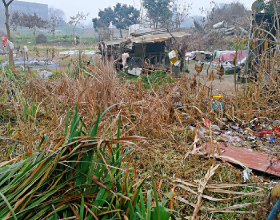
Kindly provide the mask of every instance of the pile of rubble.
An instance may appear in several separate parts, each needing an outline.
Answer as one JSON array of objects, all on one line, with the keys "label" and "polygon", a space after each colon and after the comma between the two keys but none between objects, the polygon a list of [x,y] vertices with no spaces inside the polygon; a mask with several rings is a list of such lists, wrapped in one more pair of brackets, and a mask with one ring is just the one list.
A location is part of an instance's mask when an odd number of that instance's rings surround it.
[{"label": "pile of rubble", "polygon": [[211,30],[215,32],[221,33],[227,36],[234,35],[241,36],[248,35],[248,31],[241,27],[240,26],[238,27],[231,25],[229,27],[226,21],[222,21],[212,26],[214,30]]},{"label": "pile of rubble", "polygon": [[[236,164],[241,165],[247,169],[250,169],[278,176],[280,176],[280,162],[279,157],[280,135],[280,120],[273,120],[263,117],[255,118],[251,121],[239,123],[237,121],[233,121],[225,117],[219,118],[220,124],[212,124],[209,119],[204,119],[204,124],[197,126],[190,126],[189,128],[195,135],[195,139],[194,144],[203,147],[194,147],[192,153],[192,154],[213,152],[216,158],[224,159],[229,162]],[[213,98],[213,110],[223,112],[226,107],[222,98],[216,99]]]}]

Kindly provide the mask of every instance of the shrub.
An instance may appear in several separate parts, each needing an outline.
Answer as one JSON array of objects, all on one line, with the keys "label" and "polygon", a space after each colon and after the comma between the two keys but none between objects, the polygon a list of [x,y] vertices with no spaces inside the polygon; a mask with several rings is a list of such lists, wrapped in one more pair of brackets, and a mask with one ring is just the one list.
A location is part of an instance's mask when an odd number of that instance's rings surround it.
[{"label": "shrub", "polygon": [[77,105],[70,123],[68,110],[64,133],[52,148],[46,136],[42,139],[37,151],[28,157],[24,156],[18,161],[14,160],[0,166],[0,219],[45,219],[53,219],[70,218],[91,220],[98,219],[121,219],[121,215],[127,219],[136,220],[145,219],[149,220],[154,219],[169,220],[172,214],[166,207],[170,194],[159,202],[155,184],[152,178],[153,189],[147,191],[147,197],[142,188],[145,181],[135,179],[136,174],[124,160],[126,156],[132,153],[133,149],[128,147],[124,149],[120,144],[144,139],[140,137],[126,137],[120,138],[120,124],[119,124],[116,138],[103,140],[97,137],[100,122],[102,118],[110,108],[103,113],[99,112],[95,123],[88,128],[78,113]]},{"label": "shrub", "polygon": [[48,42],[46,41],[48,41],[46,36],[43,34],[39,34],[36,38],[36,44],[43,44]]}]

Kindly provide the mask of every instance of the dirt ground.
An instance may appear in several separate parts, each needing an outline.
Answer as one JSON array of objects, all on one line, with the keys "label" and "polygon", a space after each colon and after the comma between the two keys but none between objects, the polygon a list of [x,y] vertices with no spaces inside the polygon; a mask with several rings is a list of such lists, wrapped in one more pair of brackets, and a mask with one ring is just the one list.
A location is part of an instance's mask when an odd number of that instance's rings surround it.
[{"label": "dirt ground", "polygon": [[[211,87],[212,84],[213,90],[213,91],[216,90],[218,94],[218,92],[220,92],[229,95],[233,95],[235,91],[234,79],[234,75],[233,74],[229,75],[224,74],[220,81],[218,74],[217,76],[217,73],[216,68],[211,66],[209,69],[209,74],[212,69],[213,69],[215,78],[214,81],[209,81],[208,78],[207,73],[208,65],[206,64],[205,63],[202,71],[199,75],[197,82],[205,84],[209,87]],[[191,62],[193,63],[190,63],[188,68],[190,72],[191,73],[187,73],[187,77],[191,79],[195,76],[193,75],[196,74],[195,66],[196,62]],[[238,84],[236,85],[239,87],[242,85]]]}]

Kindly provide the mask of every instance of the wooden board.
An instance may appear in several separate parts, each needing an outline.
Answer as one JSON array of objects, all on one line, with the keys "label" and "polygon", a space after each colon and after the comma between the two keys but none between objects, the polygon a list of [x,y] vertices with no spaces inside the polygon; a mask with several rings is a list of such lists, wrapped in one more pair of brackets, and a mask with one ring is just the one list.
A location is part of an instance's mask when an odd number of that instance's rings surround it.
[{"label": "wooden board", "polygon": [[[222,156],[227,157],[233,158],[235,160],[225,159],[220,157],[220,160],[221,159],[234,164],[238,164],[237,161],[238,161],[245,165],[251,169],[259,171],[278,176],[280,176],[280,160],[276,157],[272,156],[262,153],[251,151],[247,149],[232,146],[223,144],[218,144],[218,145],[221,150]],[[205,149],[207,149],[207,152],[210,152],[210,143],[206,144]],[[215,157],[219,158],[219,155]]]}]

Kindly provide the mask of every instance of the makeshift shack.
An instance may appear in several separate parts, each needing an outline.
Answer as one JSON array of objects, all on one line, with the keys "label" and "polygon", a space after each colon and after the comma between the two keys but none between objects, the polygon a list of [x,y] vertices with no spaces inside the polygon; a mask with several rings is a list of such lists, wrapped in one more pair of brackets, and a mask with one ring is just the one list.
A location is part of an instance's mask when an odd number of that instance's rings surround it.
[{"label": "makeshift shack", "polygon": [[170,67],[170,62],[168,54],[171,50],[175,49],[170,45],[174,45],[174,41],[189,35],[189,34],[182,32],[175,32],[170,34],[166,30],[160,29],[151,29],[148,31],[139,31],[138,33],[134,33],[126,40],[117,40],[105,42],[101,45],[100,45],[99,49],[102,55],[117,61],[121,61],[122,54],[126,53],[130,54],[126,61],[127,66],[130,71],[137,68],[161,69],[165,69]]}]

